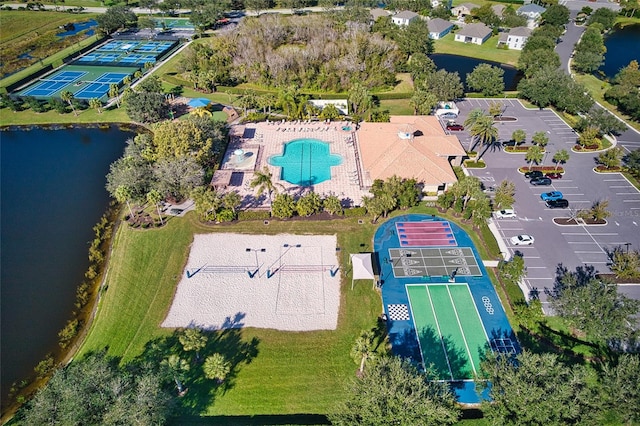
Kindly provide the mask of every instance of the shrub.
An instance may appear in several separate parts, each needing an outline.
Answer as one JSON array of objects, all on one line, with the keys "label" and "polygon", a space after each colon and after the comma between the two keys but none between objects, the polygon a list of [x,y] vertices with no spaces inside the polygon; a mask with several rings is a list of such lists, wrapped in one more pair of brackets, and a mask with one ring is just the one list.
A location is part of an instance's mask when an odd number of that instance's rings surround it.
[{"label": "shrub", "polygon": [[347,217],[362,217],[366,215],[366,208],[362,207],[352,207],[354,208],[345,209],[344,212],[344,216]]},{"label": "shrub", "polygon": [[244,221],[251,220],[260,220],[269,219],[271,216],[270,212],[266,210],[243,210],[238,213],[238,220]]}]

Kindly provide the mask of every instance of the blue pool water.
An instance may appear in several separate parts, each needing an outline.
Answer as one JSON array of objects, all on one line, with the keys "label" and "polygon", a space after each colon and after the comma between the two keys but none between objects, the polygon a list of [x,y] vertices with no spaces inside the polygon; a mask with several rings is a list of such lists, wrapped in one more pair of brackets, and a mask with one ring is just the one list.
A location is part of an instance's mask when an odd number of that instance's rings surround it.
[{"label": "blue pool water", "polygon": [[285,144],[282,155],[273,156],[268,159],[269,164],[274,166],[281,167],[281,173],[280,178],[294,185],[309,186],[330,180],[331,176],[331,167],[342,164],[342,156],[335,154],[331,154],[328,143],[315,139],[297,139]]}]

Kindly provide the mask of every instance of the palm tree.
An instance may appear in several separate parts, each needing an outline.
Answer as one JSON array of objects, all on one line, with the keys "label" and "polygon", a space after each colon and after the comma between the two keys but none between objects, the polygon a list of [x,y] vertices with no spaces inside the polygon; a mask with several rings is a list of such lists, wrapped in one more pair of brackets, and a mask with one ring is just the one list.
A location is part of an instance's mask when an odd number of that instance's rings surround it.
[{"label": "palm tree", "polygon": [[532,145],[528,150],[525,156],[525,160],[529,165],[529,170],[533,169],[532,168],[532,163],[538,164],[542,161],[544,156],[544,152],[543,148],[538,145]]},{"label": "palm tree", "polygon": [[179,336],[179,340],[183,347],[184,351],[194,351],[196,355],[196,361],[199,361],[199,351],[205,347],[208,341],[208,337],[204,335],[201,329],[196,327],[185,329]]},{"label": "palm tree", "polygon": [[89,105],[92,109],[96,109],[100,115],[102,112],[102,102],[97,98],[93,98],[89,100]]},{"label": "palm tree", "polygon": [[351,356],[357,364],[359,362],[359,374],[363,373],[366,361],[375,357],[374,346],[374,335],[373,331],[369,330],[370,331],[363,331],[360,335],[356,340],[351,350]]},{"label": "palm tree", "polygon": [[127,75],[129,76],[125,76],[122,82],[125,85],[130,86],[132,79],[131,75]]},{"label": "palm tree", "polygon": [[535,144],[540,146],[544,148],[548,143],[549,142],[549,138],[545,132],[539,131],[540,132],[535,132],[532,137],[532,142]]},{"label": "palm tree", "polygon": [[76,115],[77,117],[77,113],[73,105],[74,94],[69,91],[62,91],[60,95],[62,100],[68,103],[72,110],[75,116]]},{"label": "palm tree", "polygon": [[555,153],[552,159],[555,164],[556,162],[556,171],[558,168],[558,164],[564,164],[568,161],[570,157],[569,153],[566,150],[562,149]]},{"label": "palm tree", "polygon": [[151,189],[147,194],[147,200],[151,203],[155,204],[162,226],[163,224],[163,220],[159,206],[160,200],[161,202],[163,198],[161,193],[157,190],[155,189]]},{"label": "palm tree", "polygon": [[206,117],[211,117],[212,113],[205,107],[195,107],[190,113],[190,115],[193,115],[201,118]]},{"label": "palm tree", "polygon": [[188,361],[182,359],[177,355],[173,354],[168,357],[161,362],[161,365],[166,369],[173,379],[175,381],[179,395],[183,394],[184,390],[184,386],[183,384],[185,373],[190,369]]},{"label": "palm tree", "polygon": [[[492,143],[498,136],[498,129],[495,127],[493,118],[491,116],[483,115],[482,117],[478,117],[474,124],[471,127],[469,131],[473,138],[477,138],[477,142],[479,142],[481,147],[484,145],[488,145]],[[482,154],[478,156],[478,161],[482,156]]]},{"label": "palm tree", "polygon": [[203,366],[203,371],[205,376],[209,379],[214,379],[219,383],[223,382],[229,373],[231,369],[231,365],[229,361],[227,361],[223,355],[218,353],[215,353],[205,359]]},{"label": "palm tree", "polygon": [[517,146],[523,143],[526,139],[526,134],[525,130],[521,129],[516,129],[512,134],[511,138],[514,142],[516,146]]},{"label": "palm tree", "polygon": [[131,208],[129,201],[132,195],[132,193],[129,187],[122,185],[116,188],[115,194],[116,200],[120,203],[126,202],[130,212],[131,218],[133,218],[134,214]]},{"label": "palm tree", "polygon": [[242,198],[237,191],[231,191],[224,194],[221,201],[224,207],[231,210],[235,214],[238,207],[242,202]]},{"label": "palm tree", "polygon": [[250,184],[250,188],[257,188],[257,193],[260,194],[267,192],[269,203],[271,203],[272,199],[272,193],[277,191],[276,185],[273,181],[273,176],[266,165],[263,170],[254,172],[254,177]]},{"label": "palm tree", "polygon": [[368,89],[362,84],[356,81],[351,88],[348,93],[348,100],[351,106],[351,111],[352,115],[356,116],[360,116],[364,114],[372,105],[372,97]]},{"label": "palm tree", "polygon": [[297,112],[298,108],[298,102],[299,92],[296,86],[292,85],[280,91],[277,103],[282,109],[284,114],[289,118],[294,118]]},{"label": "palm tree", "polygon": [[471,207],[471,216],[472,222],[475,228],[478,229],[485,224],[487,220],[491,217],[492,212],[490,199],[486,195],[482,194],[478,194],[478,196],[474,201]]},{"label": "palm tree", "polygon": [[111,83],[109,87],[108,96],[111,98],[115,98],[116,104],[118,108],[120,107],[119,92],[119,88],[118,84],[114,83]]},{"label": "palm tree", "polygon": [[[485,111],[480,108],[476,108],[472,110],[471,110],[469,114],[463,124],[467,128],[471,128],[476,122],[479,118],[485,116]],[[470,145],[468,151],[471,151],[471,149],[475,141],[475,137],[471,137]]]}]

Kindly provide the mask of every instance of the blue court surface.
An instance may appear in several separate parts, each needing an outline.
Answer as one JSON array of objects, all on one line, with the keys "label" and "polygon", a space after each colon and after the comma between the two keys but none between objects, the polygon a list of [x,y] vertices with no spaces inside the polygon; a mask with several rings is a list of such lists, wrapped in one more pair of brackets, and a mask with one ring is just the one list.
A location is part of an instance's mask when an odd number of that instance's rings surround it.
[{"label": "blue court surface", "polygon": [[112,40],[79,58],[75,61],[77,64],[88,65],[117,66],[134,66],[141,67],[148,62],[155,63],[160,57],[174,46],[177,42],[165,41],[150,41],[128,40]]},{"label": "blue court surface", "polygon": [[94,81],[87,84],[83,88],[76,92],[74,96],[79,99],[85,99],[100,98],[106,94],[107,94],[110,88],[111,84],[119,84],[130,74],[122,73],[105,73],[99,77]]},{"label": "blue court surface", "polygon": [[87,72],[77,71],[62,71],[58,73],[41,80],[36,84],[21,94],[22,96],[49,97],[61,90],[70,84],[78,80],[82,77],[87,74]]},{"label": "blue court surface", "polygon": [[[482,355],[488,350],[511,354],[519,352],[520,348],[503,308],[480,257],[469,235],[456,224],[434,216],[413,214],[396,217],[382,224],[374,235],[374,250],[378,261],[383,305],[387,320],[388,335],[394,354],[410,359],[423,369],[429,368],[439,380],[449,382],[460,403],[478,403],[482,398],[476,393],[474,377],[478,373]],[[399,234],[399,229],[407,229],[413,226],[418,233],[430,233],[441,226],[454,235],[439,248],[430,237],[421,248],[417,240],[409,248]],[[410,273],[415,269],[425,271],[419,274]]]}]

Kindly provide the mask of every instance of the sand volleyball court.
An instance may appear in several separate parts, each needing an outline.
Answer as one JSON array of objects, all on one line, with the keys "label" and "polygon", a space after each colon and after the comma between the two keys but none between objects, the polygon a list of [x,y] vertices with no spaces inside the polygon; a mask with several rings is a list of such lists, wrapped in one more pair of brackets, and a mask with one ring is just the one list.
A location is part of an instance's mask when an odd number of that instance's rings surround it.
[{"label": "sand volleyball court", "polygon": [[168,314],[162,324],[163,327],[185,327],[197,325],[205,329],[252,327],[299,331],[336,329],[340,298],[340,278],[339,263],[336,254],[337,236],[305,236],[286,234],[272,236],[223,233],[195,235],[187,263]]}]

